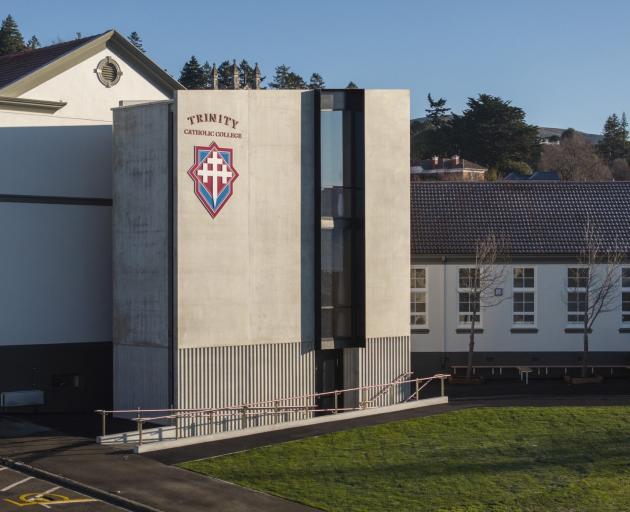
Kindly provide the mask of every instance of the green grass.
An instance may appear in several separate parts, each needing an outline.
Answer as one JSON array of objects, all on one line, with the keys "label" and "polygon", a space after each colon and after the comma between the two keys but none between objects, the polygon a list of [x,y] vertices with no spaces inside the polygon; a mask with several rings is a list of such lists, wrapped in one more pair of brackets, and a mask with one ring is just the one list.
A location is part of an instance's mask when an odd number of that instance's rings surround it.
[{"label": "green grass", "polygon": [[227,456],[184,463],[182,467],[330,511],[546,511],[630,511],[630,407],[513,407],[468,409],[435,416],[346,431],[252,450]]}]

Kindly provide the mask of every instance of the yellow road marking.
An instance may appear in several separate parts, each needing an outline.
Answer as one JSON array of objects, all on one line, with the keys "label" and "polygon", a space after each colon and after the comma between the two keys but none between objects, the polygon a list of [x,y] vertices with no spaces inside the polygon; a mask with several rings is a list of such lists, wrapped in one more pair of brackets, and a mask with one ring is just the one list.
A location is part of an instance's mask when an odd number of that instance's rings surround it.
[{"label": "yellow road marking", "polygon": [[3,500],[18,507],[34,506],[39,505],[43,506],[47,508],[50,506],[56,505],[82,503],[96,502],[98,500],[91,498],[80,498],[72,499],[64,495],[59,494],[37,493],[29,493],[18,496],[17,500],[6,498]]}]

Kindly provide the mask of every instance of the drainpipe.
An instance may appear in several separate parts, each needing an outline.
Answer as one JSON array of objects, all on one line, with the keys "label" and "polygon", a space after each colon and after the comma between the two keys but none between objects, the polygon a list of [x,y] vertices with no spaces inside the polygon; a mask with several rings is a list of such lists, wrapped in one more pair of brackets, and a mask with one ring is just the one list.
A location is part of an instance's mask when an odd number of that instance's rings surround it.
[{"label": "drainpipe", "polygon": [[443,361],[446,357],[446,346],[447,324],[447,294],[448,292],[446,284],[447,284],[446,275],[447,269],[446,262],[446,258],[444,255],[442,259],[443,287],[442,285],[443,293],[443,307],[442,311],[443,321],[442,347],[443,355]]}]

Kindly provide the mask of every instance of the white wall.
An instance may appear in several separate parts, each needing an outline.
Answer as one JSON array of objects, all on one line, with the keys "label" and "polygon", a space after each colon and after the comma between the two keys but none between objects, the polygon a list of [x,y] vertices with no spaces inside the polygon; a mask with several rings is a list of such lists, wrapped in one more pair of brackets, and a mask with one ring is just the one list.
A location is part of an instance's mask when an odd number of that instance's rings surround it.
[{"label": "white wall", "polygon": [[[582,335],[578,333],[565,333],[565,328],[572,327],[567,322],[566,288],[567,280],[567,268],[575,265],[550,263],[536,264],[512,264],[507,270],[507,277],[503,286],[506,299],[499,306],[483,309],[481,326],[483,333],[477,334],[475,350],[481,352],[582,351]],[[457,268],[467,265],[418,264],[416,265],[427,268],[428,304],[428,333],[412,334],[412,352],[468,351],[468,333],[457,334],[458,320]],[[511,333],[512,323],[512,266],[532,266],[536,267],[537,333]],[[590,339],[590,351],[630,351],[630,334],[618,332],[621,325],[620,286],[615,292],[618,296],[616,311],[601,314],[596,321]]]},{"label": "white wall", "polygon": [[[112,115],[111,108],[116,107],[121,100],[131,101],[136,100],[160,100],[167,99],[166,95],[149,82],[142,72],[134,67],[121,56],[110,49],[106,48],[38,86],[24,93],[19,97],[32,99],[67,102],[67,105],[53,115],[57,118],[69,118],[104,122],[108,124],[112,123]],[[98,80],[97,75],[94,71],[101,60],[108,56],[114,58],[121,68],[122,74],[120,81],[112,87],[106,87]]]},{"label": "white wall", "polygon": [[0,203],[0,232],[2,241],[0,251],[0,345],[40,344],[111,341],[111,208],[97,206]]}]

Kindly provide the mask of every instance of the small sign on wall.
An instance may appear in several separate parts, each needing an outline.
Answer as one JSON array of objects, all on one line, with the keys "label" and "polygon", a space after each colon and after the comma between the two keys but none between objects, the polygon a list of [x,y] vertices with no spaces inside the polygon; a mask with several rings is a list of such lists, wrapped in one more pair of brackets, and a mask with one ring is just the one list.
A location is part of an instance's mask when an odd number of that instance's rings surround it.
[{"label": "small sign on wall", "polygon": [[496,297],[500,297],[503,296],[503,288],[495,288],[494,290],[494,294]]}]

